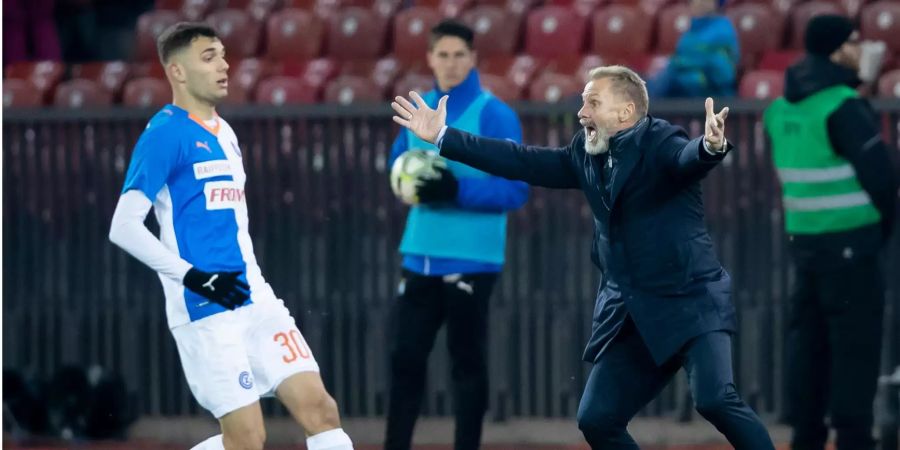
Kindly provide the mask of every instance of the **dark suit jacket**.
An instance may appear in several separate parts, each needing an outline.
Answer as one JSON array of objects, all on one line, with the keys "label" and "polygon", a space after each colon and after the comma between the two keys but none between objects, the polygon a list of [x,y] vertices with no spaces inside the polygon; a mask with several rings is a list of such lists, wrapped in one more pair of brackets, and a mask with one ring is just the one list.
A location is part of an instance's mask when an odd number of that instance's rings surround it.
[{"label": "dark suit jacket", "polygon": [[[611,138],[609,151],[593,157],[584,151],[585,133],[580,130],[566,148],[551,148],[519,145],[508,141],[480,138],[449,127],[441,143],[441,155],[496,175],[550,188],[580,189],[584,192],[594,215],[593,261],[602,271],[603,277],[594,312],[592,336],[584,354],[585,361],[596,362],[623,324],[626,314],[630,315],[657,364],[665,362],[693,337],[714,330],[734,331],[734,308],[730,300],[731,280],[718,261],[705,226],[700,181],[725,155],[710,156],[703,148],[702,138],[689,140],[684,130],[665,121],[648,116],[630,129],[621,131]],[[612,182],[608,189],[601,180],[603,165],[611,163]]]}]

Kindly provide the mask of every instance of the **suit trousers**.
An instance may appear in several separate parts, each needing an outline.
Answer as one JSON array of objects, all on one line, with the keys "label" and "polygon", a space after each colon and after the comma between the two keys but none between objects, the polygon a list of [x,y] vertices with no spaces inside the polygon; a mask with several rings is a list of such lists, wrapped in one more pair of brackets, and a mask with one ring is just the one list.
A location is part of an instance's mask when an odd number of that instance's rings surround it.
[{"label": "suit trousers", "polygon": [[872,437],[873,417],[873,401],[877,388],[882,338],[882,316],[884,309],[884,281],[878,259],[874,256],[842,266],[825,269],[798,269],[795,288],[790,301],[789,327],[786,352],[788,375],[788,416],[793,429],[792,450],[823,450],[829,432],[824,420],[826,414],[830,416],[830,424],[836,431],[836,446],[838,450],[871,450],[876,447]]},{"label": "suit trousers", "polygon": [[715,331],[703,334],[691,340],[674,356],[660,367],[655,364],[647,348],[629,317],[616,337],[591,370],[578,411],[578,425],[593,450],[631,450],[640,448],[625,429],[630,420],[665,387],[681,366],[686,370],[696,410],[726,436],[731,445],[738,450],[774,450],[773,444],[766,429],[757,415],[740,398],[733,383],[731,335],[724,331]]},{"label": "suit trousers", "polygon": [[464,274],[448,276],[426,276],[404,270],[399,297],[391,310],[389,405],[384,449],[389,450],[410,450],[414,426],[422,407],[427,369],[427,360],[439,329],[445,322],[447,326],[447,342],[451,363],[452,396],[456,424],[454,449],[459,450],[473,450],[479,448],[482,430],[482,421],[487,408],[488,386],[487,351],[488,301],[499,273]]}]

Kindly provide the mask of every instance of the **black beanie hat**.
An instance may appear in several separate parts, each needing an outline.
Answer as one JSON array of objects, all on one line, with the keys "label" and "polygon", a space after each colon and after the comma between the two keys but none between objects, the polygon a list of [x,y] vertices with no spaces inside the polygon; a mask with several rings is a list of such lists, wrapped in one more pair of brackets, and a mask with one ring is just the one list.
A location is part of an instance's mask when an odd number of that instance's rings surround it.
[{"label": "black beanie hat", "polygon": [[807,52],[811,54],[825,56],[829,55],[839,48],[845,43],[854,30],[854,25],[848,18],[838,15],[822,15],[814,17],[810,20],[805,31],[804,45]]}]

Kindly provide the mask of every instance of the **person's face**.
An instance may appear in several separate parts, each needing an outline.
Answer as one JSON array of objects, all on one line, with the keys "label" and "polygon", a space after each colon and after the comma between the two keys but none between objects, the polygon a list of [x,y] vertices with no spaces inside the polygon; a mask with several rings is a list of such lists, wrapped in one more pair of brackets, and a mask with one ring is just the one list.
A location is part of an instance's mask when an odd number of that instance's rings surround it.
[{"label": "person's face", "polygon": [[228,76],[227,71],[229,66],[225,60],[225,49],[220,40],[202,36],[194,39],[188,47],[175,54],[171,60],[169,66],[170,73],[177,83],[180,83],[191,97],[211,104],[215,104],[228,95]]},{"label": "person's face", "polygon": [[861,44],[858,32],[854,31],[845,43],[834,52],[831,56],[831,60],[835,63],[849,68],[855,71],[859,71],[861,50]]},{"label": "person's face", "polygon": [[718,4],[717,0],[690,0],[689,6],[692,16],[705,16],[713,13],[717,11]]},{"label": "person's face", "polygon": [[453,36],[444,36],[436,41],[428,53],[427,58],[429,66],[432,70],[440,89],[445,92],[461,84],[466,78],[475,65],[476,59],[475,52],[468,47],[463,39]]},{"label": "person's face", "polygon": [[586,139],[585,144],[585,151],[590,154],[599,154],[607,151],[609,138],[617,132],[627,127],[635,108],[634,103],[613,92],[611,80],[607,78],[600,78],[588,82],[582,95],[583,105],[578,114],[581,125],[585,128]]}]

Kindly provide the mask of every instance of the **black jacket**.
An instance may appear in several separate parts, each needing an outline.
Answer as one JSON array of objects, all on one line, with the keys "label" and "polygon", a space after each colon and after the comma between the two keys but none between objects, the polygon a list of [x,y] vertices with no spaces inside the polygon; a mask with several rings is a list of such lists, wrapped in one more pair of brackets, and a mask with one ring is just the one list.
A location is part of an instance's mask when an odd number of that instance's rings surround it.
[{"label": "black jacket", "polygon": [[[898,180],[896,164],[892,161],[890,149],[881,137],[878,117],[864,98],[853,98],[845,101],[828,117],[827,124],[829,138],[835,151],[851,163],[863,188],[869,194],[883,219],[879,225],[843,232],[812,236],[791,236],[792,246],[799,265],[808,267],[829,266],[846,262],[848,255],[865,256],[877,254],[891,233],[897,212]],[[826,88],[841,84],[856,88],[860,83],[854,71],[836,64],[823,57],[808,55],[787,70],[785,78],[785,98],[790,102],[797,102]]]},{"label": "black jacket", "polygon": [[441,142],[441,155],[505,178],[522,180],[536,186],[582,190],[592,210],[595,227],[592,258],[604,274],[593,317],[592,336],[583,356],[586,361],[595,362],[623,324],[628,312],[656,362],[661,364],[674,354],[691,338],[715,330],[734,331],[734,308],[730,299],[731,281],[716,256],[705,226],[700,181],[725,155],[709,155],[702,147],[702,139],[689,140],[684,130],[659,119],[649,117],[613,136],[608,153],[592,156],[584,151],[585,134],[580,130],[568,146],[559,149],[520,145],[507,141],[481,138],[450,128]]}]

